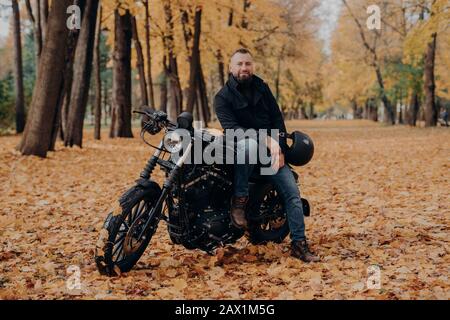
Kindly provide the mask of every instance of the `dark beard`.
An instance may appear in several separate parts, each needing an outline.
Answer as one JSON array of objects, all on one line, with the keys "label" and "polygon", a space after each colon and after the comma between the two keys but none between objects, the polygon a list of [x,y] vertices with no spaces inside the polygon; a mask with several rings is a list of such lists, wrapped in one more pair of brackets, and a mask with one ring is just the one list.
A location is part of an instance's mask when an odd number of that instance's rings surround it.
[{"label": "dark beard", "polygon": [[236,81],[241,85],[244,86],[248,86],[252,84],[253,80],[253,75],[250,76],[250,77],[243,79],[238,78],[240,77],[235,77]]}]

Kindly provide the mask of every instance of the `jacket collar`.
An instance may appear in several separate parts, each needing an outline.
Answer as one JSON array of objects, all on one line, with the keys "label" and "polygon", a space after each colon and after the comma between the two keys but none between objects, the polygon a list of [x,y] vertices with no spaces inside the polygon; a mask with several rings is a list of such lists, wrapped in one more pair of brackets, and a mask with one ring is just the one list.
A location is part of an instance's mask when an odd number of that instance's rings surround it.
[{"label": "jacket collar", "polygon": [[[248,107],[248,103],[247,101],[237,88],[239,84],[235,78],[232,74],[229,74],[229,80],[227,81],[227,85],[233,94],[238,98],[238,102],[237,104],[233,104],[234,109],[240,109]],[[262,97],[262,89],[263,80],[257,76],[253,75],[254,86],[255,90],[253,100],[253,105],[256,105],[258,102]]]}]

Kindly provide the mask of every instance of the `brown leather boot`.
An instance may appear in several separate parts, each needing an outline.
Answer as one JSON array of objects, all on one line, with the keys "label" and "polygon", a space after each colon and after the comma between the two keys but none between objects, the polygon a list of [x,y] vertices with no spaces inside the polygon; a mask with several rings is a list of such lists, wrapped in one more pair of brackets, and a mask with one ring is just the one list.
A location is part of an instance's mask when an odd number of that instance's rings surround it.
[{"label": "brown leather boot", "polygon": [[309,248],[308,244],[306,240],[301,240],[303,241],[293,242],[291,246],[291,254],[292,256],[301,260],[308,263],[311,262],[316,262],[321,261],[319,257],[309,250]]},{"label": "brown leather boot", "polygon": [[230,214],[233,225],[238,228],[243,229],[247,228],[247,222],[245,213],[246,205],[248,201],[249,197],[233,197],[232,200],[232,205]]}]

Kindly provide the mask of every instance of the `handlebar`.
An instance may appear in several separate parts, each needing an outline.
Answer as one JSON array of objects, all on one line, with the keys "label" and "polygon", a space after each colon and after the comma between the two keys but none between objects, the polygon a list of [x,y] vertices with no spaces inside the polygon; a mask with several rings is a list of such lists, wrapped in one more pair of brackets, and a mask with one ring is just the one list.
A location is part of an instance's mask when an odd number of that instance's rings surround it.
[{"label": "handlebar", "polygon": [[[145,122],[142,130],[154,135],[160,132],[163,128],[174,129],[179,127],[176,123],[170,121],[166,113],[162,111],[156,111],[150,107],[144,106],[143,111],[139,110],[134,110],[133,113],[140,114],[148,117],[150,120]],[[292,134],[285,132],[280,132],[279,135],[281,138],[285,138],[292,139]]]},{"label": "handlebar", "polygon": [[148,132],[153,135],[156,134],[164,128],[176,128],[177,124],[174,123],[169,120],[166,113],[162,111],[156,111],[150,108],[145,107],[143,111],[139,110],[134,110],[133,113],[141,114],[148,117],[149,121],[145,121],[144,125],[142,129]]}]

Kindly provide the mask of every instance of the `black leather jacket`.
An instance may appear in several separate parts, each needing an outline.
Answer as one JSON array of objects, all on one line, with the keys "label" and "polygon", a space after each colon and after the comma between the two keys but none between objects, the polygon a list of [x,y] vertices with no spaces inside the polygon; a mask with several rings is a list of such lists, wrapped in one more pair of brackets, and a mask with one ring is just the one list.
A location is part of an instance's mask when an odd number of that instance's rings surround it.
[{"label": "black leather jacket", "polygon": [[[246,97],[239,91],[239,84],[231,74],[225,86],[215,95],[214,104],[215,111],[223,129],[256,129],[277,129],[281,132],[286,133],[286,128],[282,113],[268,85],[260,78],[254,75],[252,83],[253,87],[253,101],[248,101]],[[280,137],[279,140],[282,151],[286,151],[287,146],[285,137]],[[270,136],[270,130],[266,131]]]}]

